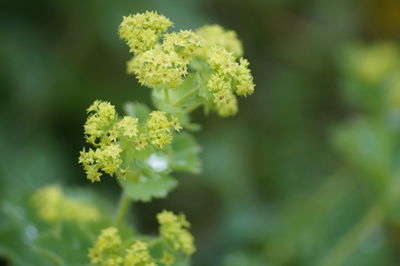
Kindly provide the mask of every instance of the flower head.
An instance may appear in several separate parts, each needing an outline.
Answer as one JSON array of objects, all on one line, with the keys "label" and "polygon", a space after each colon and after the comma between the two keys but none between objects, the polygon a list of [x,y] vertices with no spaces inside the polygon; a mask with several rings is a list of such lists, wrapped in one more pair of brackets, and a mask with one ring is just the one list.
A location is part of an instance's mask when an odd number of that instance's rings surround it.
[{"label": "flower head", "polygon": [[188,222],[183,214],[177,215],[169,211],[164,210],[156,216],[160,225],[160,233],[163,238],[172,246],[175,251],[180,251],[189,256],[195,252],[194,241],[193,237],[187,229],[190,227],[190,223]]},{"label": "flower head", "polygon": [[151,12],[147,11],[147,12],[140,14],[131,15],[124,17],[119,27],[119,36],[126,41],[129,47],[131,52],[138,54],[145,51],[153,48],[157,43],[162,34],[162,33],[166,32],[169,27],[172,26],[172,22],[164,16],[160,15],[155,12]]},{"label": "flower head", "polygon": [[136,137],[138,133],[138,120],[139,119],[128,116],[124,116],[117,124],[117,127],[120,131],[121,129],[121,133],[123,136],[132,137]]},{"label": "flower head", "polygon": [[213,46],[219,46],[224,48],[231,53],[237,58],[243,55],[243,49],[241,41],[239,40],[235,31],[231,30],[226,30],[219,25],[213,24],[215,25],[206,25],[199,28],[196,31],[197,34],[204,39],[204,45],[200,50],[199,48],[198,54],[205,57],[207,56],[207,51]]},{"label": "flower head", "polygon": [[162,149],[173,141],[173,130],[178,131],[182,128],[179,123],[177,117],[165,113],[160,111],[152,111],[146,121],[139,121],[137,117],[125,116],[119,119],[114,108],[110,103],[96,100],[88,109],[89,116],[85,124],[85,128],[86,140],[95,147],[94,148],[84,149],[80,152],[79,163],[83,165],[87,178],[93,182],[99,182],[103,174],[121,177],[132,165],[123,165],[125,157],[124,152],[129,148],[129,160],[135,159],[135,151],[139,152],[147,148],[154,147],[158,149]]},{"label": "flower head", "polygon": [[124,265],[127,266],[156,266],[155,262],[154,261],[149,252],[147,243],[146,243],[139,240],[132,244],[126,251],[126,255],[124,259]]},{"label": "flower head", "polygon": [[109,142],[109,139],[107,138],[107,134],[114,124],[116,119],[116,112],[114,106],[109,103],[110,102],[97,100],[87,109],[89,116],[84,126],[84,131],[87,141],[95,146],[99,146],[105,142]]},{"label": "flower head", "polygon": [[90,259],[91,265],[96,265],[119,266],[123,261],[121,254],[121,244],[122,242],[117,229],[114,227],[109,227],[101,231],[100,235],[97,239],[94,247],[89,249],[88,255]]},{"label": "flower head", "polygon": [[168,144],[172,143],[172,128],[180,129],[180,126],[176,119],[169,119],[165,112],[157,111],[153,111],[150,115],[146,125],[148,132],[149,139],[151,144],[161,149]]},{"label": "flower head", "polygon": [[179,32],[174,32],[167,34],[165,34],[163,43],[162,44],[164,51],[171,52],[175,52],[181,57],[183,61],[189,63],[190,60],[196,49],[200,47],[202,43],[200,37],[195,33],[189,30],[183,30]]},{"label": "flower head", "polygon": [[174,88],[180,85],[183,81],[183,76],[187,74],[187,66],[188,62],[181,57],[176,51],[164,51],[161,46],[158,46],[153,49],[147,51],[139,55],[132,58],[127,64],[127,69],[128,73],[135,74],[140,83],[143,85],[154,88],[158,86],[165,86],[168,88]]},{"label": "flower head", "polygon": [[248,67],[249,64],[247,60],[242,58],[237,62],[232,54],[225,49],[219,46],[214,46],[209,50],[207,61],[214,72],[208,81],[207,86],[208,90],[213,94],[215,106],[218,113],[222,116],[227,116],[234,115],[238,109],[237,99],[234,94],[241,96],[246,96],[252,94],[254,90],[253,78]]}]

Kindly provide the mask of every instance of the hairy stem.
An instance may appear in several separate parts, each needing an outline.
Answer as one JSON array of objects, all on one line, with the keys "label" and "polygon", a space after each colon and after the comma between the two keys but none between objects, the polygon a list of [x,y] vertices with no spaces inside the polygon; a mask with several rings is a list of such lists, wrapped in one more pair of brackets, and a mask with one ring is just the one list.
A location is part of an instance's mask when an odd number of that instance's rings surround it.
[{"label": "hairy stem", "polygon": [[118,205],[116,213],[114,222],[116,226],[118,226],[122,224],[125,221],[126,215],[128,211],[131,204],[131,199],[123,192],[122,192]]}]

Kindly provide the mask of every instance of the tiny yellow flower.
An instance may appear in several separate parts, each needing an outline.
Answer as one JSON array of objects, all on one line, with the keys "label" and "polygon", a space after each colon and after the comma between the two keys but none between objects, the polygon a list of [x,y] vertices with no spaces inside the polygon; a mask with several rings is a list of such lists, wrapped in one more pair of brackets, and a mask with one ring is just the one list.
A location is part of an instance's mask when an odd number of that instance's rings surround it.
[{"label": "tiny yellow flower", "polygon": [[138,133],[138,120],[139,119],[128,116],[124,116],[117,124],[118,129],[121,130],[123,136],[134,137],[136,137]]},{"label": "tiny yellow flower", "polygon": [[170,123],[172,127],[173,127],[175,131],[180,132],[180,131],[182,128],[182,127],[179,123],[178,118],[174,116],[172,116],[171,121]]},{"label": "tiny yellow flower", "polygon": [[148,145],[147,138],[144,134],[139,135],[136,139],[136,143],[135,148],[140,151],[144,149]]}]

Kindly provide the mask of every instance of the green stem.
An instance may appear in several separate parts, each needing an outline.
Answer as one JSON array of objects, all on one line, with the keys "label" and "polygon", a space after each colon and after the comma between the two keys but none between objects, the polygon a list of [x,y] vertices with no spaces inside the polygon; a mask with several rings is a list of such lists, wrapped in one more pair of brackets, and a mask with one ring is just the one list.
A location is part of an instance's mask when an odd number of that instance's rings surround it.
[{"label": "green stem", "polygon": [[183,96],[173,104],[176,108],[177,107],[184,102],[184,101],[197,93],[198,89],[197,88],[190,91],[185,95]]},{"label": "green stem", "polygon": [[350,231],[346,233],[321,261],[318,265],[321,266],[333,266],[342,265],[346,259],[370,234],[381,222],[383,217],[384,212],[381,204],[374,204],[368,211],[365,215]]},{"label": "green stem", "polygon": [[149,241],[149,246],[152,246],[156,244],[164,242],[163,241],[163,240],[159,238],[155,239]]},{"label": "green stem", "polygon": [[118,204],[117,210],[114,223],[117,226],[121,225],[125,220],[126,216],[127,213],[131,204],[131,199],[123,192],[122,192],[119,203]]},{"label": "green stem", "polygon": [[65,265],[63,260],[59,256],[48,250],[34,246],[32,246],[33,251],[46,258],[47,259],[55,265],[61,265],[59,266]]},{"label": "green stem", "polygon": [[396,206],[399,200],[400,188],[400,181],[399,174],[395,174],[392,178],[391,182],[383,196],[376,204],[372,205],[364,216],[358,223],[354,225],[352,229],[343,236],[338,242],[320,262],[318,266],[331,266],[342,265],[346,258],[351,255],[354,250],[366,239],[383,220],[386,212],[394,206]]},{"label": "green stem", "polygon": [[202,103],[197,103],[199,104],[196,104],[192,106],[187,108],[186,111],[188,113],[192,112],[194,110],[202,105]]},{"label": "green stem", "polygon": [[169,91],[167,88],[164,88],[165,99],[168,104],[170,104],[170,100]]}]

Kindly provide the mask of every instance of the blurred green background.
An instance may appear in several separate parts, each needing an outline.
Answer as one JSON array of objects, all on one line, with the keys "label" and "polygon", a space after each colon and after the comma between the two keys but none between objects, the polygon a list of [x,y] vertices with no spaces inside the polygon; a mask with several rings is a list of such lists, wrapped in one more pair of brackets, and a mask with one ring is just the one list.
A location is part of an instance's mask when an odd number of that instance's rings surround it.
[{"label": "blurred green background", "polygon": [[[166,199],[135,205],[132,210],[139,229],[144,233],[154,233],[158,229],[154,215],[164,208],[184,212],[191,222],[198,250],[193,259],[193,265],[317,265],[343,240],[343,236],[354,228],[375,203],[381,201],[397,172],[395,165],[399,156],[397,105],[388,111],[388,101],[380,100],[384,86],[400,73],[394,65],[390,70],[393,75],[379,75],[379,58],[397,56],[400,27],[400,2],[396,0],[335,0],[185,0],[55,1],[45,0],[33,1],[13,0],[0,3],[0,200],[13,200],[41,185],[54,182],[74,186],[91,187],[108,200],[117,201],[120,189],[111,178],[93,186],[89,183],[77,161],[79,151],[84,144],[83,125],[86,118],[85,109],[96,99],[109,100],[121,111],[124,102],[132,100],[150,103],[150,90],[139,86],[134,77],[126,74],[125,63],[129,58],[127,45],[118,38],[117,31],[122,16],[152,9],[170,18],[178,29],[194,29],[204,24],[218,23],[237,32],[244,45],[245,57],[249,59],[256,84],[256,93],[240,102],[240,111],[236,117],[223,119],[214,115],[206,116],[198,109],[194,119],[204,126],[195,135],[202,147],[203,172],[199,175],[180,175],[180,185]],[[392,207],[376,221],[376,226],[345,249],[349,253],[339,265],[399,265],[400,224],[396,208]],[[378,71],[376,80],[362,81],[351,67],[369,56],[362,49],[383,41],[390,42],[389,53],[382,52],[367,62],[367,77]],[[1,262],[8,265],[4,257]]]}]

